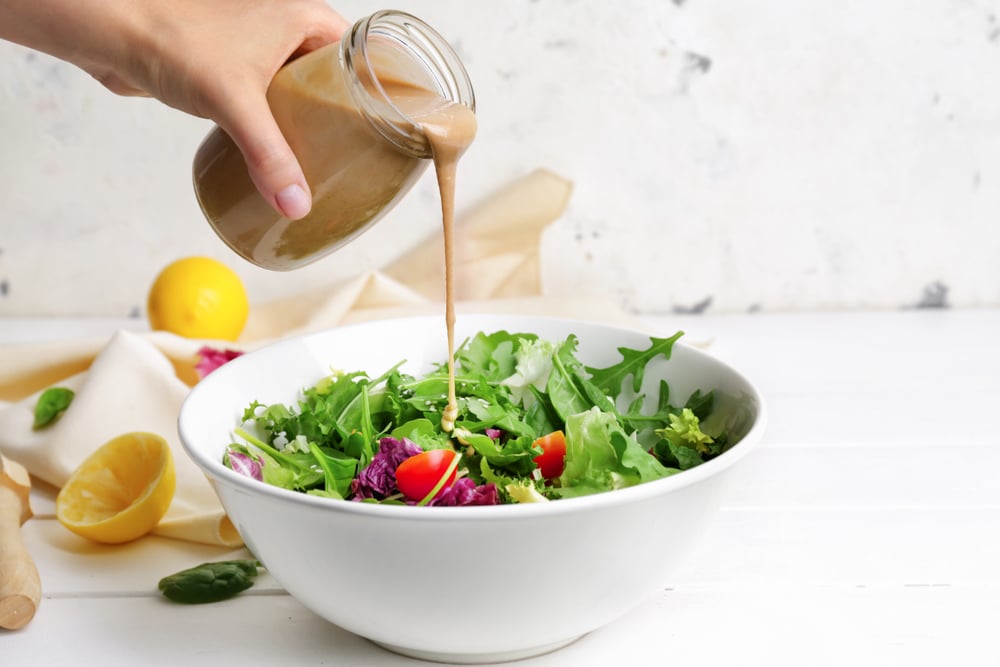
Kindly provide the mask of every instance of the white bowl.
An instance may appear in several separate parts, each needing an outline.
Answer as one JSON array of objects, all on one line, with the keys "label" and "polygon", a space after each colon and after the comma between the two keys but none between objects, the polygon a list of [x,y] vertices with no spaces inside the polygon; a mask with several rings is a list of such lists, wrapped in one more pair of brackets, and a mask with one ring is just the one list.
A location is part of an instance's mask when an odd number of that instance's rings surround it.
[{"label": "white bowl", "polygon": [[[675,405],[696,389],[716,391],[716,418],[725,419],[734,446],[713,460],[667,478],[621,490],[545,503],[480,507],[423,507],[378,505],[326,499],[277,488],[238,474],[222,465],[223,454],[249,402],[297,404],[301,390],[314,384],[333,369],[379,374],[406,358],[406,372],[421,373],[447,358],[444,317],[424,317],[354,325],[275,343],[240,357],[212,373],[194,388],[180,410],[179,435],[188,453],[206,473],[247,546],[294,598],[328,621],[394,651],[419,658],[449,662],[493,662],[521,658],[553,650],[620,617],[666,585],[716,511],[732,467],[759,442],[765,423],[765,405],[754,384],[722,362],[684,343],[675,344],[671,360],[657,359],[646,369],[645,387],[667,378]],[[588,323],[533,317],[460,315],[456,328],[456,342],[480,331],[530,332],[557,342],[572,333],[579,337],[578,357],[588,366],[605,366],[621,360],[617,347],[648,348],[647,334]]]}]

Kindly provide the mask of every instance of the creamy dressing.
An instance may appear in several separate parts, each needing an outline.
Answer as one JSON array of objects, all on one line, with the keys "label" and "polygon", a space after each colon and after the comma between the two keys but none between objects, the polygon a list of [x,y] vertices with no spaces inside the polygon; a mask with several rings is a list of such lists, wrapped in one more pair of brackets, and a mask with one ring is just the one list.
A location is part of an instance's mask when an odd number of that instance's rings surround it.
[{"label": "creamy dressing", "polygon": [[410,95],[406,100],[393,100],[405,112],[415,108],[421,111],[409,116],[418,122],[431,147],[441,200],[444,243],[446,323],[448,356],[448,401],[441,420],[441,428],[446,432],[453,432],[458,414],[455,384],[454,361],[454,336],[455,314],[454,302],[453,239],[455,184],[458,161],[474,139],[477,127],[476,115],[464,105],[448,102],[437,96],[438,104],[429,105],[427,97]]},{"label": "creamy dressing", "polygon": [[[349,243],[398,202],[423,173],[427,159],[403,152],[379,135],[353,102],[337,59],[323,48],[293,61],[276,74],[268,91],[268,102],[278,124],[299,162],[312,191],[313,203],[311,212],[301,220],[292,221],[278,214],[259,194],[249,176],[243,156],[228,134],[216,127],[199,147],[194,164],[194,183],[198,200],[212,227],[232,249],[247,260],[267,269],[285,271],[300,268]],[[388,76],[378,81],[384,95],[406,107],[413,106],[417,118],[440,110],[445,100],[435,92]]]}]

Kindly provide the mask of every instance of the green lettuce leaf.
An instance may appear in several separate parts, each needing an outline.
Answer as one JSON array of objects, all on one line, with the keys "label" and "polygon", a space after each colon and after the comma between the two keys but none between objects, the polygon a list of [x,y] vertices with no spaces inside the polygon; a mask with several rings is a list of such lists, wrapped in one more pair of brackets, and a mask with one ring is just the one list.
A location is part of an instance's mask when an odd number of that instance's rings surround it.
[{"label": "green lettuce leaf", "polygon": [[615,415],[601,411],[595,407],[586,412],[571,416],[566,423],[566,438],[567,448],[565,468],[559,479],[559,494],[564,497],[576,496],[622,488],[669,475],[673,472],[662,465],[635,440],[622,429]]}]

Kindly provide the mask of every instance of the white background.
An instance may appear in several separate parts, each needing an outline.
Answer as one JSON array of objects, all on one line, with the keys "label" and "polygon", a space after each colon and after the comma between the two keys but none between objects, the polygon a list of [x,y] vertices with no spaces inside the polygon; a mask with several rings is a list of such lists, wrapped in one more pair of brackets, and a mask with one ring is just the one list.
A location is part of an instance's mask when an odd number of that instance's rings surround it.
[{"label": "white background", "polygon": [[[424,18],[455,44],[470,72],[479,100],[480,136],[461,167],[459,209],[537,167],[548,167],[576,183],[570,209],[545,235],[543,257],[546,294],[610,296],[632,313],[663,314],[702,308],[710,313],[999,305],[1000,292],[1000,3],[992,0],[833,0],[740,2],[551,0],[529,1],[398,0],[391,5]],[[14,45],[0,42],[0,315],[141,315],[152,278],[169,260],[196,253],[222,258],[242,274],[256,302],[377,269],[440,227],[431,173],[399,208],[355,244],[310,268],[287,274],[268,273],[245,264],[219,242],[200,215],[190,184],[190,161],[209,124],[147,100],[115,97],[80,70]],[[351,20],[386,6],[383,2],[344,0],[334,6]]]}]

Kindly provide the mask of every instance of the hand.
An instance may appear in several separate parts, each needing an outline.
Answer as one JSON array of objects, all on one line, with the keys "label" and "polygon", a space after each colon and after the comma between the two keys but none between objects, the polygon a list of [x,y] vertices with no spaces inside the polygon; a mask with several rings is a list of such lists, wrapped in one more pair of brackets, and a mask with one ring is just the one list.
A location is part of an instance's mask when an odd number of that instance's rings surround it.
[{"label": "hand", "polygon": [[306,215],[311,207],[311,194],[299,164],[273,118],[266,101],[266,90],[277,70],[290,59],[340,39],[349,24],[323,0],[0,0],[0,37],[43,51],[81,67],[113,92],[122,95],[148,95],[182,111],[213,120],[230,135],[245,157],[251,178],[266,201],[287,218],[297,219]]}]

